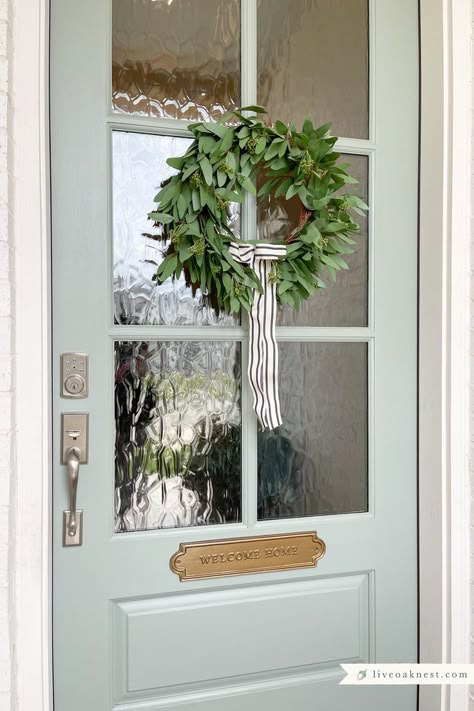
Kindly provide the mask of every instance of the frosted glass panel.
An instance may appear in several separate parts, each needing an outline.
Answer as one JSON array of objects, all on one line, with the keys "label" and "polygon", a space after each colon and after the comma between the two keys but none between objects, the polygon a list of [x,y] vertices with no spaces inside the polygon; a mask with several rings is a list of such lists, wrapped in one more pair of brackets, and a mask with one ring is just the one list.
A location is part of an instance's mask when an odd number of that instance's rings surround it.
[{"label": "frosted glass panel", "polygon": [[125,113],[136,113],[158,117],[184,119],[191,121],[215,119],[240,104],[240,0],[138,0],[113,0],[113,39],[112,98],[114,110]]},{"label": "frosted glass panel", "polygon": [[117,342],[115,346],[116,368],[115,392],[116,456],[116,531],[121,532],[235,522],[240,520],[241,502],[241,367],[240,344],[232,342],[143,342]]},{"label": "frosted glass panel", "polygon": [[[200,290],[193,296],[191,288],[186,287],[184,277],[178,280],[169,279],[158,287],[152,278],[162,258],[162,252],[167,245],[151,237],[159,232],[147,218],[147,214],[153,209],[153,198],[157,194],[161,182],[176,172],[165,163],[167,158],[180,155],[186,151],[191,139],[118,131],[112,133],[113,179],[113,240],[114,262],[114,319],[116,324],[163,325],[231,325],[236,322],[233,317],[222,314],[216,316],[214,310],[205,305]],[[231,223],[234,232],[239,233],[239,209],[234,204]]]},{"label": "frosted glass panel", "polygon": [[[345,257],[350,270],[338,271],[336,282],[332,282],[328,275],[322,274],[327,288],[318,291],[310,300],[303,302],[299,312],[286,306],[278,310],[278,324],[290,326],[365,326],[367,322],[368,290],[368,217],[356,215],[356,219],[362,229],[356,238],[357,242],[354,253]],[[300,202],[297,197],[289,201],[271,196],[258,199],[258,235],[260,240],[284,240],[298,223],[300,214]],[[358,155],[343,155],[342,160],[351,164],[350,173],[360,181],[358,186],[350,186],[364,201],[368,203],[368,157]]]},{"label": "frosted glass panel", "polygon": [[278,430],[258,434],[258,519],[267,519],[367,511],[367,457],[367,345],[363,343],[290,343],[280,343],[280,390],[283,424]]},{"label": "frosted glass panel", "polygon": [[317,124],[332,122],[335,135],[360,138],[368,138],[368,0],[258,0],[258,102],[268,108],[271,119],[294,120],[299,126],[307,114],[313,115]]}]

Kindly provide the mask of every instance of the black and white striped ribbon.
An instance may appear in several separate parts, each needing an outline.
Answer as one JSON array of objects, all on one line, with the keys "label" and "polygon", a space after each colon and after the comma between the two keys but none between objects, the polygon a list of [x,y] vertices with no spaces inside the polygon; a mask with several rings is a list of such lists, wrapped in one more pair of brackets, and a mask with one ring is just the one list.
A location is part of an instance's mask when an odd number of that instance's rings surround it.
[{"label": "black and white striped ribbon", "polygon": [[263,243],[249,244],[232,242],[229,249],[231,255],[237,262],[251,266],[256,273],[263,288],[263,293],[254,290],[254,298],[250,314],[249,353],[248,375],[254,397],[254,409],[264,429],[273,429],[282,424],[278,385],[278,349],[275,334],[276,311],[277,307],[276,294],[276,284],[268,281],[273,261],[286,256],[286,245]]}]

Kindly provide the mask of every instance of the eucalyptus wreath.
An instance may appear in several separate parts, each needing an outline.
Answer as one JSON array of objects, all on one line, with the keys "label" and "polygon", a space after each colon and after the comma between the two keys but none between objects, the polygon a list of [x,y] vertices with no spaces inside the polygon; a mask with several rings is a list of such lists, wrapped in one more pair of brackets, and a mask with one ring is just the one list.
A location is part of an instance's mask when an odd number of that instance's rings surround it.
[{"label": "eucalyptus wreath", "polygon": [[273,263],[268,281],[275,284],[278,301],[298,309],[303,301],[325,286],[325,274],[335,281],[337,271],[348,267],[344,256],[353,252],[355,242],[352,236],[360,230],[351,213],[363,215],[368,206],[345,186],[359,183],[348,172],[349,164],[340,162],[341,154],[334,150],[337,138],[330,135],[330,123],[314,128],[311,118],[306,118],[301,131],[297,131],[293,122],[288,125],[279,120],[272,125],[261,117],[267,111],[261,106],[246,106],[225,116],[217,123],[201,122],[188,126],[194,139],[183,156],[168,158],[167,163],[179,172],[164,182],[154,200],[158,207],[148,216],[160,230],[153,238],[167,243],[153,279],[160,284],[172,276],[178,279],[183,273],[187,285],[195,292],[199,288],[209,303],[217,310],[238,312],[241,307],[250,311],[255,290],[262,292],[262,286],[252,266],[238,263],[229,252],[230,245],[238,239],[229,226],[231,203],[243,203],[246,192],[258,198],[273,194],[275,198],[298,199],[300,203],[300,223],[285,237],[286,255]]}]

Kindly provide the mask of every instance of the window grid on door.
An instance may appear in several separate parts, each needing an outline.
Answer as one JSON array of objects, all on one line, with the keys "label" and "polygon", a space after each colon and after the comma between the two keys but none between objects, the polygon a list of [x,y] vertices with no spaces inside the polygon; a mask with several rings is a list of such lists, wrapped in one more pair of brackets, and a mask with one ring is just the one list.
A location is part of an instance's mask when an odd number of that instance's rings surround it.
[{"label": "window grid on door", "polygon": [[[240,326],[156,326],[114,325],[112,296],[113,292],[112,137],[113,131],[121,131],[165,136],[190,137],[186,121],[112,112],[111,98],[112,94],[111,75],[110,71],[106,95],[106,128],[108,133],[109,197],[109,307],[111,352],[116,341],[160,340],[219,341],[237,341],[241,342],[242,368],[242,524],[226,524],[225,530],[245,527],[249,529],[286,528],[289,519],[265,520],[257,521],[257,422],[252,409],[252,398],[247,377],[248,330],[245,315]],[[368,160],[368,202],[371,208],[368,217],[368,262],[367,325],[355,327],[277,326],[277,339],[279,343],[292,342],[313,343],[367,343],[367,422],[368,448],[367,452],[368,502],[367,512],[353,515],[373,515],[373,442],[374,394],[373,378],[375,351],[374,295],[374,182],[376,151],[374,128],[374,37],[374,1],[369,1],[369,140],[341,137],[336,147],[342,152],[358,156],[366,156]],[[241,105],[257,104],[257,0],[241,0]],[[241,239],[255,239],[256,221],[256,206],[254,197],[248,195],[242,208],[241,219]],[[304,526],[312,526],[313,516],[300,519]],[[110,35],[107,62],[111,66],[112,49]],[[112,0],[109,0],[109,27],[112,27]],[[206,531],[210,531],[214,526],[206,526]]]}]

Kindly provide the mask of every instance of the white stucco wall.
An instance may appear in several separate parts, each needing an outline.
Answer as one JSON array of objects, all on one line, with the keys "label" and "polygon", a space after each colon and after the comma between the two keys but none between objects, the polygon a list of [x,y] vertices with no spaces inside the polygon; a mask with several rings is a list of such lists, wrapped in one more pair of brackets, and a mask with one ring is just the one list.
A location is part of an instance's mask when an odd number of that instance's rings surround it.
[{"label": "white stucco wall", "polygon": [[9,574],[10,567],[9,562],[12,556],[10,514],[10,502],[12,498],[12,473],[15,457],[12,434],[14,427],[13,389],[14,377],[14,349],[13,286],[14,282],[13,261],[13,242],[9,229],[12,180],[9,169],[12,149],[9,138],[9,130],[12,114],[12,98],[10,92],[10,83],[11,68],[8,57],[11,48],[12,38],[9,5],[7,0],[0,0],[0,711],[10,711],[12,696],[12,661],[13,639],[10,633],[12,620],[11,609],[13,577]]}]

